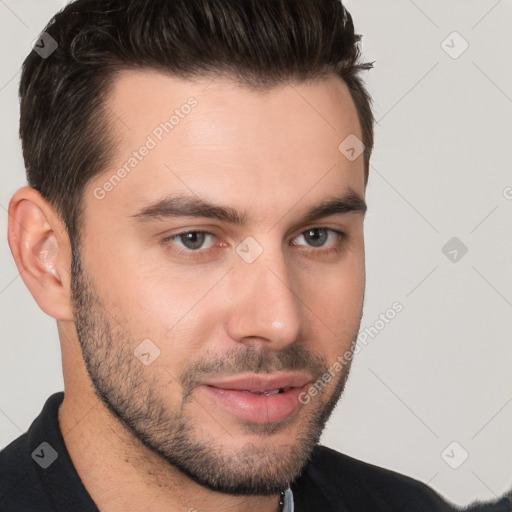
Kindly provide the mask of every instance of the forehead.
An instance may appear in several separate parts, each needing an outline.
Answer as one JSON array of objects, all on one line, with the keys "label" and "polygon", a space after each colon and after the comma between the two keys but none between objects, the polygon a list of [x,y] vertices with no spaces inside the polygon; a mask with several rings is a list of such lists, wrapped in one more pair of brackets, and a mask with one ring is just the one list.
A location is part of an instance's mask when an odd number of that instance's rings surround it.
[{"label": "forehead", "polygon": [[[107,103],[108,109],[119,122],[118,128],[128,140],[140,130],[147,132],[154,124],[168,119],[175,109],[179,109],[193,96],[201,105],[177,133],[182,136],[193,135],[197,142],[201,140],[205,142],[222,139],[229,134],[229,128],[235,129],[240,136],[260,132],[273,133],[286,122],[293,134],[317,132],[321,138],[328,132],[338,132],[337,136],[348,130],[361,138],[361,132],[354,103],[345,82],[334,76],[307,82],[290,82],[261,90],[253,89],[226,78],[208,76],[191,81],[173,76],[154,70],[127,70],[119,73],[113,84]],[[281,134],[281,138],[285,138],[287,134]],[[302,122],[294,125],[298,119]]]},{"label": "forehead", "polygon": [[107,112],[111,113],[111,138],[116,141],[115,153],[107,169],[92,181],[88,191],[111,182],[101,207],[123,208],[131,212],[148,202],[170,193],[197,193],[203,198],[224,198],[232,206],[261,203],[269,208],[307,196],[313,201],[328,193],[345,192],[348,188],[364,196],[364,177],[363,156],[351,161],[339,150],[339,145],[349,136],[362,137],[356,109],[346,84],[337,77],[307,82],[292,82],[262,91],[253,90],[225,78],[206,77],[192,81],[179,78],[153,70],[123,71],[116,79],[107,100]]}]

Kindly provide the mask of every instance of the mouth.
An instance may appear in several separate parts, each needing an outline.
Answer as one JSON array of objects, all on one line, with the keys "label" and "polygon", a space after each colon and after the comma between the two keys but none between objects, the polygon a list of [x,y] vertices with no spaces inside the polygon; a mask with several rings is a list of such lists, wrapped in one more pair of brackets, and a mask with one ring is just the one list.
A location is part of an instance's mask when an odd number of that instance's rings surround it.
[{"label": "mouth", "polygon": [[298,398],[300,394],[312,380],[309,375],[294,373],[280,373],[282,374],[264,375],[248,374],[226,378],[221,380],[205,382],[198,387],[199,391],[205,394],[213,401],[216,408],[220,408],[246,422],[262,424],[281,421],[289,417],[302,406]]},{"label": "mouth", "polygon": [[247,393],[260,394],[267,396],[273,395],[285,392],[291,389],[293,389],[289,387],[285,388],[281,388],[272,390],[264,391],[262,391],[240,390]]}]

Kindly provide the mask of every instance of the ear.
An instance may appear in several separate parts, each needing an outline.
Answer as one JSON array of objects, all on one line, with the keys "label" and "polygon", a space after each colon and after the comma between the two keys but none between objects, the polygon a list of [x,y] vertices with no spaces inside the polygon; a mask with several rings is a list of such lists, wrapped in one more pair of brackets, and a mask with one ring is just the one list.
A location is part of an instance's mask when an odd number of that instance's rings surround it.
[{"label": "ear", "polygon": [[8,235],[8,242],[19,272],[24,282],[39,306],[43,311],[57,320],[68,321],[73,321],[70,286],[71,254],[69,238],[64,224],[50,204],[33,188],[26,186],[16,191],[9,202]]}]

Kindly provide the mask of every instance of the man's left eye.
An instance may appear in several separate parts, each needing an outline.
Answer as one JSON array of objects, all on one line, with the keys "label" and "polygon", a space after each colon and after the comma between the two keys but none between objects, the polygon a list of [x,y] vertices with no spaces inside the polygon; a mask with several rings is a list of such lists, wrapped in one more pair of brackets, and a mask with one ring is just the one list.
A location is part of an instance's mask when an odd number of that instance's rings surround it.
[{"label": "man's left eye", "polygon": [[[345,237],[344,233],[330,228],[314,227],[316,228],[311,228],[301,233],[295,240],[298,240],[302,237],[310,247],[323,247],[327,245],[335,245]],[[293,242],[293,245],[303,245],[296,242]],[[331,241],[331,244],[327,244],[326,241]]]}]

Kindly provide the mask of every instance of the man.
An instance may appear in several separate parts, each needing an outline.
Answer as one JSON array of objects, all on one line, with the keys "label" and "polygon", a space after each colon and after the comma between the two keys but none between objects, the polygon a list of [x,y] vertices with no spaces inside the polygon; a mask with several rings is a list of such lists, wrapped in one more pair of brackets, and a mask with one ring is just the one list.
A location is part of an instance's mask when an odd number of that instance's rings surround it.
[{"label": "man", "polygon": [[492,502],[482,503],[483,502],[476,503],[464,509],[468,512],[510,512],[512,509],[512,493],[510,491],[500,498]]},{"label": "man", "polygon": [[342,393],[348,374],[361,318],[365,283],[363,225],[370,154],[373,146],[373,118],[368,95],[359,75],[371,65],[359,63],[359,49],[351,18],[337,0],[79,0],[65,7],[48,25],[22,67],[20,132],[29,185],[15,192],[9,207],[9,244],[23,279],[41,309],[57,320],[62,352],[65,392],[52,395],[28,431],[0,453],[0,504],[3,511],[250,511],[440,511],[451,509],[433,490],[413,479],[358,461],[318,445],[321,432]]}]

